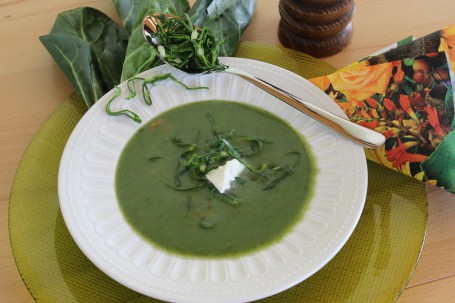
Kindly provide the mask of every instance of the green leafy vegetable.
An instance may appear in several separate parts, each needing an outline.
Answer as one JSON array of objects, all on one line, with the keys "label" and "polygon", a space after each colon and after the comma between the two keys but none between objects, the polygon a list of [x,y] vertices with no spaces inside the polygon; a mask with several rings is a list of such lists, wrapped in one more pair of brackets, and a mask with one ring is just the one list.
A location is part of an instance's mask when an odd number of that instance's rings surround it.
[{"label": "green leafy vegetable", "polygon": [[244,155],[248,155],[257,153],[261,151],[262,151],[263,145],[263,143],[271,143],[271,141],[269,140],[260,138],[243,136],[241,139],[249,143],[250,147],[250,151],[248,152],[243,152]]},{"label": "green leafy vegetable", "polygon": [[123,63],[123,69],[121,81],[125,81],[141,72],[158,65],[161,64],[153,48],[148,45],[143,36],[142,26],[142,22],[145,16],[158,13],[168,13],[176,15],[181,15],[188,9],[189,5],[187,0],[148,0],[144,1],[136,0],[122,1],[118,0],[114,0],[117,11],[126,29],[130,35],[125,59]]},{"label": "green leafy vegetable", "polygon": [[202,218],[201,219],[199,225],[204,229],[212,229],[216,224],[217,223],[209,218],[204,218],[206,217]]},{"label": "green leafy vegetable", "polygon": [[[190,87],[185,84],[177,79],[172,75],[172,74],[168,73],[166,74],[154,76],[149,78],[135,77],[130,78],[127,82],[127,86],[130,93],[130,95],[125,99],[129,100],[137,95],[136,90],[135,81],[138,80],[142,81],[141,89],[144,102],[148,105],[151,105],[153,101],[151,95],[148,85],[155,86],[157,82],[163,81],[169,79],[177,83],[183,87],[188,90],[202,89],[206,89],[209,87]],[[114,111],[111,109],[112,103],[115,100],[119,97],[121,93],[121,89],[116,86],[116,92],[107,103],[105,109],[107,114],[113,116],[117,116],[124,115],[132,119],[136,122],[141,123],[142,121],[140,117],[135,113],[127,109],[122,110],[118,111]]]},{"label": "green leafy vegetable", "polygon": [[131,94],[127,98],[128,100],[136,96],[136,89],[134,84],[136,80],[142,81],[141,87],[143,99],[146,104],[151,105],[152,103],[151,95],[148,86],[149,85],[155,86],[157,83],[168,79],[173,81],[184,87],[187,90],[208,89],[208,87],[199,86],[195,87],[189,87],[184,83],[177,79],[170,73],[165,73],[167,74],[157,75],[147,79],[140,77],[134,77],[130,78],[127,82],[127,86]]},{"label": "green leafy vegetable", "polygon": [[148,69],[162,64],[153,48],[150,48],[146,41],[145,41],[141,30],[137,29],[132,35],[129,39],[127,52],[123,66],[121,80],[122,82]]},{"label": "green leafy vegetable", "polygon": [[125,115],[133,120],[138,123],[142,122],[141,118],[136,114],[133,112],[127,109],[116,111],[111,110],[111,105],[114,100],[119,97],[121,93],[121,89],[117,87],[116,88],[115,93],[107,103],[106,108],[106,112],[108,115],[115,116]]},{"label": "green leafy vegetable", "polygon": [[294,167],[291,165],[286,165],[284,166],[276,169],[274,170],[279,171],[279,174],[277,175],[267,183],[263,190],[268,190],[274,188],[277,184],[283,180],[288,176],[294,172]]},{"label": "green leafy vegetable", "polygon": [[246,180],[242,178],[237,176],[236,178],[235,176],[235,179],[236,183],[240,185],[244,185],[246,182]]},{"label": "green leafy vegetable", "polygon": [[218,44],[215,38],[209,29],[205,26],[200,29],[193,25],[186,14],[181,17],[167,18],[164,14],[155,16],[156,24],[156,32],[152,35],[160,42],[156,50],[162,58],[171,65],[181,70],[192,73],[198,73],[215,70],[224,70],[225,66],[221,65],[218,60]]},{"label": "green leafy vegetable", "polygon": [[155,161],[162,158],[161,156],[152,156],[147,159],[150,161]]},{"label": "green leafy vegetable", "polygon": [[61,35],[49,35],[40,37],[40,39],[71,83],[76,91],[83,99],[88,107],[92,106],[97,100],[106,93],[101,82],[102,81],[99,70],[96,66],[96,59],[88,44],[80,38]]},{"label": "green leafy vegetable", "polygon": [[88,44],[95,54],[103,82],[106,90],[110,90],[114,86],[119,84],[119,77],[122,71],[121,66],[110,64],[113,62],[123,61],[124,59],[128,38],[124,29],[120,27],[104,13],[92,8],[84,7],[85,8],[76,9],[63,13],[58,16],[50,33],[52,35],[61,35],[77,37],[82,39]]},{"label": "green leafy vegetable", "polygon": [[67,11],[58,15],[50,34],[39,38],[88,107],[92,106],[98,99],[121,82],[135,76],[140,72],[161,64],[153,48],[149,47],[142,34],[142,21],[146,15],[157,13],[169,13],[180,16],[187,12],[193,21],[200,25],[206,25],[215,36],[217,43],[222,43],[219,55],[226,56],[232,55],[244,30],[249,23],[253,14],[257,0],[207,0],[197,1],[189,11],[189,4],[187,0],[114,0],[115,7],[124,27],[119,26],[111,19],[103,13],[93,8],[83,7]]},{"label": "green leafy vegetable", "polygon": [[229,56],[233,54],[246,28],[249,24],[254,13],[257,4],[257,0],[198,0],[189,11],[188,14],[195,25],[209,28],[220,44],[219,53],[220,56]]},{"label": "green leafy vegetable", "polygon": [[127,42],[127,36],[125,30],[117,25],[107,16],[96,9],[85,7],[75,9],[59,14],[49,35],[40,37],[41,41],[53,57],[67,77],[69,78],[75,89],[81,96],[89,107],[95,103],[100,97],[120,82],[121,66],[111,63],[124,61]]},{"label": "green leafy vegetable", "polygon": [[187,187],[183,187],[175,186],[167,184],[167,185],[175,190],[180,191],[190,191],[204,187],[206,185],[203,183],[201,183],[194,186]]}]

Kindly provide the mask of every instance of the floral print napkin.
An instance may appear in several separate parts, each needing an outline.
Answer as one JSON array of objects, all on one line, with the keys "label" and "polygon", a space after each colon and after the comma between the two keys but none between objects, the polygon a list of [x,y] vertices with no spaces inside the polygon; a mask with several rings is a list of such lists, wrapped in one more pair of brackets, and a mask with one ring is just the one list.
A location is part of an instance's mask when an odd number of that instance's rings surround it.
[{"label": "floral print napkin", "polygon": [[406,39],[400,42],[393,48],[382,53],[370,56],[332,74],[309,80],[321,89],[335,101],[352,121],[382,133],[386,138],[385,146],[378,150],[365,150],[368,159],[425,182],[444,188],[450,192],[455,193],[455,140],[454,91],[455,77],[453,71],[455,67],[455,24],[418,39]]}]

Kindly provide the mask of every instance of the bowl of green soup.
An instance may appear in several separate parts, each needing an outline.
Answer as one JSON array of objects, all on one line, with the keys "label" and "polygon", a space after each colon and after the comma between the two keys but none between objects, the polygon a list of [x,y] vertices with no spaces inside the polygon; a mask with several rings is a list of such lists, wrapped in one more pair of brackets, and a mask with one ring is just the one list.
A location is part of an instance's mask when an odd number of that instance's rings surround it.
[{"label": "bowl of green soup", "polygon": [[[140,81],[123,83],[98,101],[81,120],[73,132],[63,153],[59,173],[59,200],[65,223],[79,247],[94,264],[116,281],[144,295],[171,302],[233,302],[257,300],[285,290],[313,275],[335,256],[351,235],[363,210],[367,188],[367,167],[363,149],[244,80],[229,74],[186,75],[161,66],[142,73],[139,77],[148,78],[170,73],[181,83],[167,80],[147,87],[148,102],[144,102],[140,93],[132,95],[132,86],[141,91]],[[343,116],[342,110],[321,91],[299,76],[276,66],[248,59],[221,58],[225,64],[240,68],[336,114]],[[105,113],[108,103],[111,110],[127,110],[140,117],[141,124],[126,116],[110,116]]]}]

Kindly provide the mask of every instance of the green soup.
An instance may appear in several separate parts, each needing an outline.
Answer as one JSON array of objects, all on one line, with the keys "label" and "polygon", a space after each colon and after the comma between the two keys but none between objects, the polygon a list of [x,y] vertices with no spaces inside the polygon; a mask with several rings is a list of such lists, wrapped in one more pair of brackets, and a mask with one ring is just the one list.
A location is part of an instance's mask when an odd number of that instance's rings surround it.
[{"label": "green soup", "polygon": [[[213,100],[190,103],[177,107],[162,113],[140,128],[130,140],[122,152],[116,171],[116,192],[120,207],[128,223],[146,240],[164,250],[186,256],[209,257],[224,257],[248,253],[279,241],[302,217],[313,192],[314,181],[317,170],[314,160],[304,139],[285,122],[261,109],[236,102]],[[223,195],[208,186],[197,187],[201,181],[193,178],[182,170],[178,160],[190,149],[207,152],[208,143],[221,134],[228,138],[235,134],[230,144],[233,149],[243,151],[242,161],[257,172],[245,168],[232,184],[230,189]],[[258,174],[265,168],[276,173],[273,187]],[[285,166],[292,168],[288,174],[280,174],[280,169]]]}]

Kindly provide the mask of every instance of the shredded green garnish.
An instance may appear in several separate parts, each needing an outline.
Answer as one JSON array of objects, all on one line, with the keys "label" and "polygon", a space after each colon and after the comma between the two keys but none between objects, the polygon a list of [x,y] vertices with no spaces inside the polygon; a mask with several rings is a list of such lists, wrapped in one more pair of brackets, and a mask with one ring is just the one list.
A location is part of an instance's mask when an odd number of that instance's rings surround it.
[{"label": "shredded green garnish", "polygon": [[205,185],[204,183],[200,183],[200,184],[194,186],[182,188],[182,187],[175,186],[168,184],[166,185],[173,189],[179,191],[190,191],[198,189],[204,187]]},{"label": "shredded green garnish", "polygon": [[237,176],[236,178],[235,176],[235,179],[236,183],[240,185],[244,185],[246,182],[246,180],[242,178]]},{"label": "shredded green garnish", "polygon": [[280,182],[286,178],[286,177],[294,172],[294,166],[290,165],[285,165],[285,166],[278,168],[280,169],[275,169],[276,171],[280,171],[280,172],[276,177],[269,181],[265,187],[264,186],[263,190],[267,190],[271,189],[277,185]]},{"label": "shredded green garnish", "polygon": [[106,112],[108,115],[115,116],[125,115],[133,120],[138,123],[142,122],[141,118],[135,113],[131,111],[126,109],[118,111],[112,111],[111,109],[111,105],[114,100],[119,97],[121,93],[121,89],[117,86],[115,87],[116,91],[113,97],[107,102],[106,107]]},{"label": "shredded green garnish", "polygon": [[200,227],[202,227],[204,229],[212,229],[216,224],[217,223],[209,218],[204,218],[206,217],[202,218],[201,219],[199,223]]},{"label": "shredded green garnish", "polygon": [[159,159],[163,157],[160,156],[152,156],[147,159],[150,161],[154,161]]},{"label": "shredded green garnish", "polygon": [[155,35],[160,44],[156,50],[163,59],[171,65],[181,70],[192,73],[198,73],[216,70],[223,70],[227,68],[218,62],[218,50],[221,42],[218,42],[208,27],[205,26],[201,28],[195,27],[192,23],[189,16],[185,13],[182,17],[168,18],[163,14],[154,17],[161,22],[157,22],[157,30]]},{"label": "shredded green garnish", "polygon": [[[267,163],[263,163],[257,169],[247,162],[245,158],[262,151],[264,143],[271,143],[270,140],[248,136],[236,136],[233,128],[228,131],[229,138],[217,130],[212,115],[206,114],[211,127],[212,135],[212,139],[205,143],[205,150],[201,150],[200,146],[195,142],[188,142],[175,135],[172,142],[183,149],[179,157],[174,178],[174,186],[169,186],[177,190],[194,190],[204,188],[209,188],[211,199],[219,199],[234,205],[240,204],[240,199],[234,195],[225,193],[221,194],[206,177],[207,173],[223,165],[229,160],[236,159],[242,163],[252,174],[250,180],[264,184],[263,190],[269,190],[274,188],[278,184],[293,173],[300,160],[300,155],[297,151],[292,151],[286,154],[298,157],[292,164],[274,165]],[[192,186],[183,186],[181,177],[185,175],[189,176],[192,183]],[[236,183],[243,186],[248,180],[241,177],[235,177]],[[251,146],[243,151],[236,143],[246,142]],[[195,181],[198,185],[193,185]]]},{"label": "shredded green garnish", "polygon": [[[156,86],[157,83],[168,79],[173,81],[184,87],[186,90],[207,89],[209,88],[201,86],[195,87],[190,87],[185,84],[174,77],[171,73],[166,73],[168,74],[159,75],[148,78],[137,77],[133,77],[127,80],[127,87],[130,94],[126,98],[127,101],[133,98],[137,95],[135,81],[142,81],[141,87],[142,97],[144,102],[148,105],[152,105],[153,101],[150,93],[149,85]],[[111,106],[113,101],[119,97],[121,93],[121,89],[116,85],[116,91],[114,95],[108,102],[106,106],[106,114],[113,116],[117,116],[124,115],[132,119],[137,123],[141,123],[142,119],[135,113],[127,109],[116,111],[111,110]]]}]

